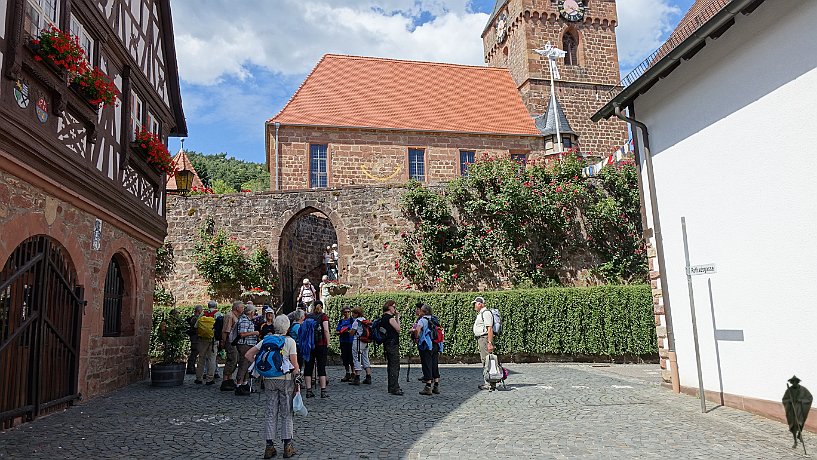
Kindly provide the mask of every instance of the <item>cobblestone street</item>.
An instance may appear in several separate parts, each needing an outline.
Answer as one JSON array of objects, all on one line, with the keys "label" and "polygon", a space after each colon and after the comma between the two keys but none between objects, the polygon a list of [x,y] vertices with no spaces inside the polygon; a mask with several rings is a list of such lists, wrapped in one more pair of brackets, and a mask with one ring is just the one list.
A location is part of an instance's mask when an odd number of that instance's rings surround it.
[{"label": "cobblestone street", "polygon": [[[406,393],[402,398],[386,394],[385,367],[374,368],[374,385],[354,387],[338,382],[343,370],[331,367],[330,399],[306,399],[309,416],[295,419],[297,458],[528,458],[533,459],[598,458],[708,458],[763,459],[806,458],[800,450],[792,450],[786,425],[722,406],[702,415],[698,399],[672,393],[659,385],[659,369],[653,365],[615,365],[602,368],[587,364],[510,364],[511,374],[506,391],[477,391],[481,373],[477,366],[443,366],[442,395],[420,396],[419,368],[412,366],[411,381],[407,383],[405,365],[401,373],[401,384]],[[263,450],[264,394],[239,397],[210,386],[194,385],[189,375],[184,387],[156,390],[144,382],[0,434],[0,458],[260,458]],[[813,434],[805,433],[807,446],[816,450]]]}]

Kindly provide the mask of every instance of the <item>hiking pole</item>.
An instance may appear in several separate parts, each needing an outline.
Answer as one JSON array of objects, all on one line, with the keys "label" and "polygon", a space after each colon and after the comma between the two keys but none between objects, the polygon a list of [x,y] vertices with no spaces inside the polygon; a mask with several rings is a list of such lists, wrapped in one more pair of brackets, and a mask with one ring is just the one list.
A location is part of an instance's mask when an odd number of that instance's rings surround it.
[{"label": "hiking pole", "polygon": [[410,353],[407,357],[407,365],[406,382],[410,382],[410,362],[411,364],[410,357]]}]

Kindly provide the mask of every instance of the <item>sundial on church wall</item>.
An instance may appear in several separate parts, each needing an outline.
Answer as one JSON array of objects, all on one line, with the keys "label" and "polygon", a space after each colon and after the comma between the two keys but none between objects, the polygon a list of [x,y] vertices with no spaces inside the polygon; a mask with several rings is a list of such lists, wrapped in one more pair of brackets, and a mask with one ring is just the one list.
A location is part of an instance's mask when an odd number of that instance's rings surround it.
[{"label": "sundial on church wall", "polygon": [[389,181],[398,176],[402,169],[402,161],[396,157],[388,156],[376,156],[360,165],[361,172],[368,178],[377,181],[384,182]]}]

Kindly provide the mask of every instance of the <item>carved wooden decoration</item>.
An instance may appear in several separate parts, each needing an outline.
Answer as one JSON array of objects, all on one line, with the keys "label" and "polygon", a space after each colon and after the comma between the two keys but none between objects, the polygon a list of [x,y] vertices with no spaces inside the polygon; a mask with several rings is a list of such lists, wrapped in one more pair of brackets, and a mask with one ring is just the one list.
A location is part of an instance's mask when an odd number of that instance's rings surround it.
[{"label": "carved wooden decoration", "polygon": [[163,43],[160,30],[158,0],[98,0],[97,5],[123,45],[138,64],[140,70],[148,79],[162,100],[169,105],[169,101],[164,58]]},{"label": "carved wooden decoration", "polygon": [[71,151],[75,153],[83,159],[87,159],[88,153],[87,146],[86,129],[85,124],[81,121],[69,111],[64,111],[63,116],[58,119],[58,127],[57,138]]},{"label": "carved wooden decoration", "polygon": [[158,200],[155,196],[155,188],[152,184],[136,171],[133,167],[129,165],[123,169],[123,180],[122,184],[127,191],[135,196],[141,201],[156,211],[158,204]]}]

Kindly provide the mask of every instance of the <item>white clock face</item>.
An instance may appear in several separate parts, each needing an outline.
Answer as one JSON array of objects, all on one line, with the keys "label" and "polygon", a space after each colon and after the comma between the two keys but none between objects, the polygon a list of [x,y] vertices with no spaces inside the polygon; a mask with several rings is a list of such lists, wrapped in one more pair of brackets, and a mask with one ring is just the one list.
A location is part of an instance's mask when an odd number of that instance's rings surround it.
[{"label": "white clock face", "polygon": [[584,4],[578,0],[560,0],[558,4],[559,12],[561,16],[569,21],[579,21],[583,19],[585,10]]}]

